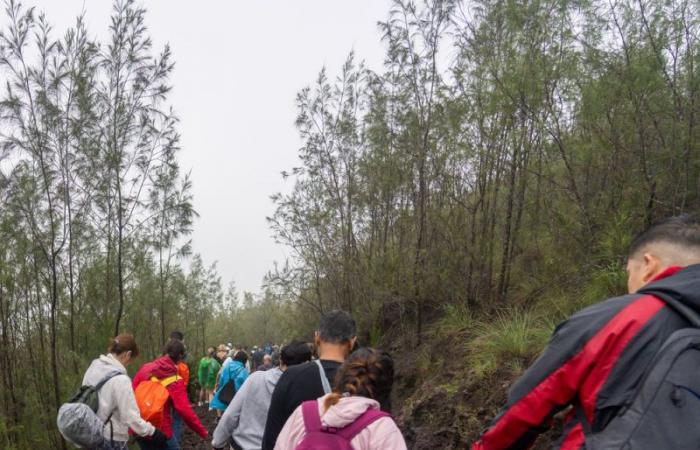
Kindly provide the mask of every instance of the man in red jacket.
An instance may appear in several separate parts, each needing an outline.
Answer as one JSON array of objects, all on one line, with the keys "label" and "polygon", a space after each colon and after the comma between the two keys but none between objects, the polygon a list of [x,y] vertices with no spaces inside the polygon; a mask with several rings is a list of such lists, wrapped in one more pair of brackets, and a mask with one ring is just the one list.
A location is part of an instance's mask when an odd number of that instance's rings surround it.
[{"label": "man in red jacket", "polygon": [[[203,439],[207,439],[208,433],[192,409],[188,398],[184,382],[181,378],[166,387],[170,397],[164,408],[163,421],[158,427],[168,438],[167,450],[179,450],[178,440],[173,437],[171,407],[181,417],[185,424]],[[154,377],[161,380],[178,375],[178,369],[177,365],[184,358],[185,352],[184,344],[179,340],[171,339],[165,348],[165,355],[149,363],[143,365],[134,378],[132,386],[134,390],[143,382],[147,381]],[[162,447],[156,447],[146,439],[139,439],[138,443],[142,450],[155,450]]]},{"label": "man in red jacket", "polygon": [[[631,401],[634,393],[649,368],[649,363],[667,338],[677,330],[690,326],[690,322],[658,296],[669,296],[691,311],[700,314],[700,222],[689,216],[678,216],[657,223],[636,238],[630,246],[627,265],[629,294],[602,302],[578,312],[557,327],[546,350],[509,391],[507,405],[473,446],[472,450],[518,449],[530,447],[540,433],[548,429],[553,415],[562,411],[566,412],[566,423],[557,448],[569,450],[585,448],[587,434],[600,432],[614,419],[623,406]],[[675,448],[671,441],[668,448]]]}]

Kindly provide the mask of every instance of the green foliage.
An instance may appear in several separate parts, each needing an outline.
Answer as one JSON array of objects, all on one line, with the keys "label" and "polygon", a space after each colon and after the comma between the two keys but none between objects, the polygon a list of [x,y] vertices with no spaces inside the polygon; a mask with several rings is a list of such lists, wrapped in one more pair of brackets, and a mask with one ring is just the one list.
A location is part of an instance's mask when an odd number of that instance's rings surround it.
[{"label": "green foliage", "polygon": [[475,327],[475,338],[468,343],[469,360],[470,366],[478,376],[483,377],[500,368],[507,367],[510,371],[517,373],[521,372],[545,346],[547,342],[552,329],[548,323],[529,311],[512,310],[499,313],[492,321],[477,323]]},{"label": "green foliage", "polygon": [[477,321],[473,313],[466,304],[449,304],[444,306],[444,311],[441,318],[432,325],[435,334],[439,336],[453,336],[457,334],[474,333]]}]

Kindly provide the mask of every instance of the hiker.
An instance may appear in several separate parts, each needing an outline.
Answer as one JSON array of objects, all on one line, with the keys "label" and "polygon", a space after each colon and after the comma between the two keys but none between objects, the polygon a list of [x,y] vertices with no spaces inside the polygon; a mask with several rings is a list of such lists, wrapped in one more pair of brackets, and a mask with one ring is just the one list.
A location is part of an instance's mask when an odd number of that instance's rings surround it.
[{"label": "hiker", "polygon": [[321,317],[319,329],[315,334],[315,342],[318,349],[319,359],[315,361],[290,368],[283,374],[274,390],[266,423],[262,446],[262,450],[272,450],[282,428],[289,417],[299,405],[308,400],[315,400],[320,397],[331,392],[330,386],[339,368],[353,348],[357,340],[355,320],[347,313],[338,309],[327,313]]},{"label": "hiker", "polygon": [[280,353],[279,346],[274,344],[273,349],[271,355],[273,368],[274,367],[276,367],[280,365]]},{"label": "hiker", "polygon": [[222,368],[217,385],[215,394],[209,406],[217,411],[217,416],[221,416],[222,412],[226,409],[247,378],[249,373],[245,365],[248,359],[247,354],[243,351],[239,351],[233,358],[231,362]]},{"label": "hiker", "polygon": [[151,424],[142,419],[134,395],[126,368],[139,354],[137,343],[132,334],[121,334],[110,341],[106,354],[92,361],[83,378],[82,385],[95,386],[102,381],[107,380],[102,386],[98,393],[98,406],[97,415],[105,424],[103,433],[105,440],[100,450],[126,450],[129,437],[128,430],[131,429],[136,435],[149,438],[154,444],[163,445],[167,439],[165,435]]},{"label": "hiker", "polygon": [[363,348],[354,352],[340,368],[332,393],[326,395],[316,400],[305,402],[297,408],[287,421],[279,435],[274,450],[283,450],[326,448],[341,448],[331,444],[341,442],[349,443],[355,450],[381,449],[386,450],[405,450],[407,447],[399,428],[389,414],[381,411],[388,408],[394,373],[393,361],[387,352],[370,348]]},{"label": "hiker", "polygon": [[[153,361],[142,366],[134,378],[132,386],[138,400],[140,391],[139,387],[142,383],[155,382],[159,383],[166,388],[168,396],[167,401],[159,415],[162,419],[155,425],[168,437],[167,446],[168,450],[179,450],[178,440],[173,436],[171,409],[174,409],[188,427],[205,440],[209,434],[193,411],[188,399],[184,381],[178,374],[177,364],[183,360],[185,355],[185,345],[177,339],[170,339],[164,350],[164,355]],[[161,448],[144,439],[137,439],[139,445],[142,450],[152,450]],[[142,408],[141,413],[145,413]]]},{"label": "hiker", "polygon": [[253,350],[251,357],[251,370],[254,371],[258,370],[258,369],[263,363],[264,353],[261,349],[254,345]]},{"label": "hiker", "polygon": [[210,391],[213,390],[214,385],[219,366],[214,357],[215,353],[215,349],[213,347],[209,347],[205,356],[201,358],[198,367],[198,380],[200,387],[198,398],[198,406],[202,406],[210,402]]},{"label": "hiker", "polygon": [[[222,370],[232,361],[234,356],[239,352],[245,352],[247,356],[249,354],[244,347],[240,345],[236,345],[232,347],[229,344],[228,349],[228,355],[222,364]],[[245,364],[246,369],[248,373],[252,373],[252,370],[250,362],[250,357]]]},{"label": "hiker", "polygon": [[265,354],[263,357],[263,364],[260,365],[257,369],[257,370],[261,371],[265,371],[269,370],[273,368],[272,359],[271,355]]},{"label": "hiker", "polygon": [[225,449],[227,444],[232,438],[235,450],[252,450],[261,448],[262,440],[269,407],[273,391],[281,375],[289,367],[311,361],[311,350],[305,342],[295,341],[283,348],[281,356],[281,366],[267,371],[258,371],[250,375],[225,411],[213,434],[212,447],[216,449]]},{"label": "hiker", "polygon": [[[173,409],[171,409],[173,434],[178,443],[182,440],[183,427],[182,420],[178,413]],[[189,380],[190,377],[189,372],[189,368],[186,362],[183,360],[177,364],[178,374],[182,379],[185,387],[185,391],[188,392]],[[184,334],[181,331],[175,330],[170,333],[170,339],[178,340],[184,344],[185,344]]]},{"label": "hiker", "polygon": [[[680,407],[688,394],[661,378],[674,393],[658,397],[658,402],[668,402],[668,409],[647,414],[639,405],[648,391],[640,398],[635,395],[645,377],[654,367],[655,354],[673,333],[697,322],[700,306],[700,221],[685,215],[670,218],[653,225],[634,239],[629,248],[627,259],[628,295],[610,299],[578,312],[557,327],[546,350],[509,391],[506,407],[472,446],[473,450],[487,449],[528,448],[539,434],[547,429],[554,414],[569,408],[558,448],[567,449],[592,448],[594,439],[606,448],[695,448],[697,444],[697,433],[689,433],[695,425],[680,430],[678,423],[687,423],[670,413],[686,414],[694,425],[696,418]],[[634,426],[634,430],[647,433],[640,441],[631,441],[626,445],[611,445],[612,434],[635,416],[645,416],[651,421],[644,426]],[[692,378],[697,377],[697,360],[689,362],[680,375]],[[668,346],[662,356],[674,357]],[[695,440],[690,443],[681,439],[694,435]],[[688,402],[697,402],[697,398],[690,395]],[[634,411],[633,415],[619,414],[630,410]],[[665,439],[661,445],[654,439]]]},{"label": "hiker", "polygon": [[215,359],[218,361],[219,365],[223,365],[227,358],[230,348],[223,344],[220,344],[217,348],[216,354],[215,355]]}]

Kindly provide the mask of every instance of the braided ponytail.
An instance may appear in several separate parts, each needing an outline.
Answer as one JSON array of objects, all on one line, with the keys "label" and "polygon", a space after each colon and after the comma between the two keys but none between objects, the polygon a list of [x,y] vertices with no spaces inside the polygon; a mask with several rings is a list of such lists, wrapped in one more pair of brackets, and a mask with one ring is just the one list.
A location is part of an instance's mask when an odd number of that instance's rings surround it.
[{"label": "braided ponytail", "polygon": [[338,403],[343,396],[360,396],[376,400],[380,403],[383,409],[388,409],[394,373],[393,361],[389,354],[381,350],[370,348],[361,348],[353,353],[341,367],[336,377],[333,392],[325,399],[324,406],[326,410]]}]

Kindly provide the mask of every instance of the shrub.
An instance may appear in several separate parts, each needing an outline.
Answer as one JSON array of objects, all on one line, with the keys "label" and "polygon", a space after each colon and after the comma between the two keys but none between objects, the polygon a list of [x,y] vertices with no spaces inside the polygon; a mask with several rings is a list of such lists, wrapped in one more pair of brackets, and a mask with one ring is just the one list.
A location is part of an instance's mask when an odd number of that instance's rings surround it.
[{"label": "shrub", "polygon": [[486,376],[500,367],[506,366],[514,372],[521,372],[526,366],[545,346],[551,331],[550,324],[529,311],[509,310],[498,314],[493,321],[475,323],[475,338],[468,343],[469,361],[476,374],[480,376]]}]

